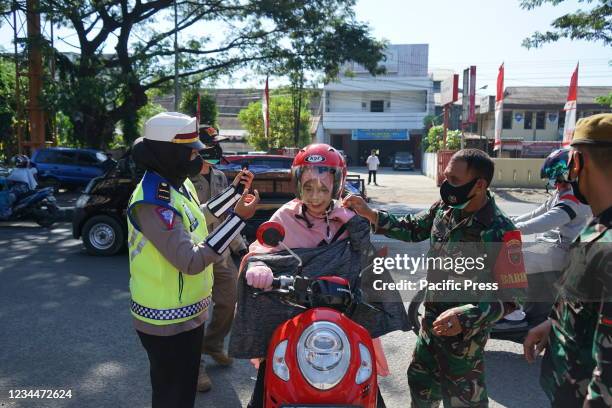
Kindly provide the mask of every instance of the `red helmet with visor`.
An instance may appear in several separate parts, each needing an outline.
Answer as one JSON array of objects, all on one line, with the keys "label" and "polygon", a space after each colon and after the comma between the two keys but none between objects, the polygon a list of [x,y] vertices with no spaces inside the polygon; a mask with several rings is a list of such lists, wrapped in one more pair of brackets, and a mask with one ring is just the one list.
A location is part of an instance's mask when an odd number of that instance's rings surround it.
[{"label": "red helmet with visor", "polygon": [[312,179],[316,179],[323,184],[328,185],[332,193],[332,198],[340,198],[345,182],[347,171],[346,163],[342,155],[336,149],[329,145],[325,144],[312,144],[301,149],[295,157],[292,166],[292,174],[297,198],[302,200],[303,194],[303,184]]}]

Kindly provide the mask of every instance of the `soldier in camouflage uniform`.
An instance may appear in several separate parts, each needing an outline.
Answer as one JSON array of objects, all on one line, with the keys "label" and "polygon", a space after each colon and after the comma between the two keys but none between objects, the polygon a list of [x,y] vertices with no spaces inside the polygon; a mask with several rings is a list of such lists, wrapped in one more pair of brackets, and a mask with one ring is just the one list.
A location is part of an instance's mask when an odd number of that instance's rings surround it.
[{"label": "soldier in camouflage uniform", "polygon": [[580,201],[591,206],[594,217],[570,248],[570,261],[558,283],[559,295],[548,321],[530,331],[524,343],[525,358],[531,363],[543,348],[547,347],[542,366],[541,383],[553,407],[612,407],[612,183],[609,178],[612,171],[612,114],[599,114],[580,120],[577,125],[571,147],[568,179],[572,181],[575,194]]},{"label": "soldier in camouflage uniform", "polygon": [[429,240],[431,244],[428,257],[454,258],[484,258],[484,268],[465,271],[435,267],[427,268],[427,282],[433,283],[451,280],[458,282],[471,281],[499,285],[499,291],[472,292],[462,291],[453,292],[428,290],[425,299],[425,314],[408,373],[408,379],[413,407],[437,407],[442,400],[445,407],[487,407],[488,403],[484,372],[484,349],[490,330],[494,323],[515,309],[525,294],[527,280],[522,259],[520,235],[511,221],[501,212],[488,192],[494,169],[493,163],[486,153],[471,148],[456,152],[444,173],[447,179],[441,188],[442,200],[437,202],[427,211],[421,214],[398,217],[383,211],[373,211],[358,197],[348,197],[344,203],[372,222],[377,232],[392,238],[410,242]]}]

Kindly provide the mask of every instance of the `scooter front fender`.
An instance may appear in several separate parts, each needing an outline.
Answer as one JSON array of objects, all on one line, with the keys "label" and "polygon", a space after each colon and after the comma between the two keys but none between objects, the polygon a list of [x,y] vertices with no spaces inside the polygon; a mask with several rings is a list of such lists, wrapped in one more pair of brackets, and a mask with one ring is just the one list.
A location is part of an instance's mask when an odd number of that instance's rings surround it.
[{"label": "scooter front fender", "polygon": [[[358,406],[368,408],[376,407],[378,391],[376,367],[376,360],[371,338],[367,330],[343,314],[333,309],[327,308],[314,308],[306,311],[285,322],[276,329],[272,337],[268,351],[265,378],[265,408],[272,408],[306,404],[314,406],[320,405],[325,407],[344,406]],[[329,390],[321,390],[311,385],[303,375],[299,367],[297,357],[297,347],[299,339],[304,330],[313,323],[319,321],[326,321],[338,325],[345,333],[350,344],[351,358],[347,372],[339,383]],[[273,372],[273,356],[276,345],[285,340],[289,341],[284,358],[289,370],[289,381],[284,381]],[[372,363],[372,373],[368,380],[360,384],[356,384],[356,377],[361,364],[361,358],[359,348],[359,343],[363,344],[369,351]]]}]

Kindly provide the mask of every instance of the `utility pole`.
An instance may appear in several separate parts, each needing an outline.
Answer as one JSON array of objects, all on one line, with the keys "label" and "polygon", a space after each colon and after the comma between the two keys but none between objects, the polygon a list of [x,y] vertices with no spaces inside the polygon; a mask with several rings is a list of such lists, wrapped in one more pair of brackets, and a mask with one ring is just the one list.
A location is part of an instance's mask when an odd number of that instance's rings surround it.
[{"label": "utility pole", "polygon": [[40,48],[41,44],[40,21],[39,4],[39,0],[27,0],[26,7],[27,28],[28,36],[28,60],[29,70],[28,74],[29,80],[28,92],[29,100],[28,110],[30,133],[30,141],[26,145],[32,149],[36,149],[45,147],[45,122],[44,118],[45,114],[40,104],[39,99],[42,87],[42,57]]}]

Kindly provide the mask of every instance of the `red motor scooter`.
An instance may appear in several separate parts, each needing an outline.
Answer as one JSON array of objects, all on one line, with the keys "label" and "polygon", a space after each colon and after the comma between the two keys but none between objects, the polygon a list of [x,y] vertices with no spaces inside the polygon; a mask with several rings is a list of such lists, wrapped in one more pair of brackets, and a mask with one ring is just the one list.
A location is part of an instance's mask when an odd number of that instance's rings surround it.
[{"label": "red motor scooter", "polygon": [[379,309],[360,300],[359,290],[351,287],[346,279],[335,276],[325,276],[311,279],[301,276],[301,259],[281,242],[285,232],[280,224],[268,221],[258,228],[257,237],[260,243],[270,247],[281,246],[300,261],[297,272],[294,276],[282,276],[274,278],[272,290],[255,292],[253,296],[276,296],[284,303],[301,308],[305,311],[280,325],[275,331],[268,346],[265,380],[264,407],[269,408],[318,407],[339,408],[356,407],[375,408],[379,399],[376,366],[373,344],[369,332],[351,319],[351,314],[360,303],[379,311]]}]

